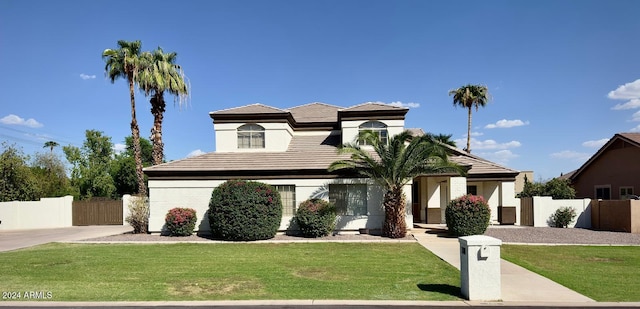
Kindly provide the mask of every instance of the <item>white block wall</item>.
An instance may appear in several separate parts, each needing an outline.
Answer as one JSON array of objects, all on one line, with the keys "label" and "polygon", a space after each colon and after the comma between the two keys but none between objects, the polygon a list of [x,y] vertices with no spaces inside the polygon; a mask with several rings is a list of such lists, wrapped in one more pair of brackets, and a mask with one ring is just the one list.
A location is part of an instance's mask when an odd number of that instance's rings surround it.
[{"label": "white block wall", "polygon": [[66,196],[57,198],[43,198],[39,201],[20,201],[4,202],[0,203],[0,230],[38,229],[45,228],[51,228],[72,227],[72,208],[73,196]]},{"label": "white block wall", "polygon": [[576,219],[567,227],[591,228],[591,209],[588,207],[592,199],[555,200],[548,196],[541,197],[537,196],[533,197],[534,217],[534,227],[549,227],[549,217],[558,209],[564,207],[570,207],[575,209],[577,214]]}]

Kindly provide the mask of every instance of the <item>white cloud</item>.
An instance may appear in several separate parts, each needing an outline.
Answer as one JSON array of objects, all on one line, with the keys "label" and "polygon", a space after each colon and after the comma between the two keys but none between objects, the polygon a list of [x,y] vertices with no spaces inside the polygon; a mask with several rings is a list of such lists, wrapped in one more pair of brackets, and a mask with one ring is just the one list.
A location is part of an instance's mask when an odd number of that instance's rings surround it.
[{"label": "white cloud", "polygon": [[477,136],[481,136],[485,134],[481,132],[472,132],[471,135],[473,137]]},{"label": "white cloud", "polygon": [[640,121],[640,111],[638,111],[636,112],[632,115],[632,121]]},{"label": "white cloud", "polygon": [[[483,150],[481,149],[490,150],[498,150],[512,148],[520,147],[521,143],[517,141],[512,141],[504,143],[498,143],[497,141],[489,139],[484,141],[478,140],[472,137],[470,143],[471,150]],[[462,145],[463,148],[466,144],[466,139],[456,139],[455,142],[458,145]]]},{"label": "white cloud", "polygon": [[484,127],[488,129],[499,128],[508,128],[527,125],[529,124],[529,121],[523,121],[518,119],[512,120],[503,119],[498,121],[494,124],[489,124]]},{"label": "white cloud", "polygon": [[640,108],[640,78],[630,83],[627,83],[608,93],[607,97],[611,99],[618,100],[627,100],[627,102],[617,104],[610,109],[615,110],[622,110],[635,109]]},{"label": "white cloud", "polygon": [[126,149],[126,145],[124,144],[116,143],[115,145],[114,143],[113,149],[116,154],[119,154],[125,151]]},{"label": "white cloud", "polygon": [[13,114],[4,117],[0,119],[0,123],[8,125],[20,125],[29,127],[34,128],[38,128],[43,126],[43,124],[39,123],[39,122],[32,118],[25,120],[25,119]]},{"label": "white cloud", "polygon": [[590,158],[591,154],[567,150],[564,150],[564,151],[553,153],[550,155],[552,158],[561,159],[567,159],[581,162],[585,161]]},{"label": "white cloud", "polygon": [[613,108],[612,106],[612,110],[623,110],[639,108],[640,106],[640,99],[632,99],[627,102],[623,104],[616,104]]},{"label": "white cloud", "polygon": [[502,165],[508,165],[508,162],[512,159],[519,157],[519,155],[513,153],[512,151],[508,150],[498,150],[500,151],[492,152],[485,152],[477,153],[477,155],[483,158]]},{"label": "white cloud", "polygon": [[85,80],[94,79],[96,78],[96,75],[89,75],[82,73],[79,75],[81,79]]},{"label": "white cloud", "polygon": [[599,148],[601,147],[609,141],[608,137],[603,139],[597,140],[586,141],[582,143],[582,146],[586,147],[595,148]]},{"label": "white cloud", "polygon": [[389,105],[406,108],[417,108],[421,105],[418,103],[411,102],[407,103],[404,103],[400,101],[394,101],[396,102],[389,103]]},{"label": "white cloud", "polygon": [[640,98],[640,78],[630,83],[627,83],[618,87],[617,89],[609,92],[607,97],[611,99],[622,100],[633,99]]},{"label": "white cloud", "polygon": [[630,128],[630,132],[640,132],[640,125],[639,125],[635,127],[631,129]]},{"label": "white cloud", "polygon": [[199,149],[195,149],[197,150],[191,151],[188,155],[187,153],[187,158],[201,155],[205,154],[206,153]]}]

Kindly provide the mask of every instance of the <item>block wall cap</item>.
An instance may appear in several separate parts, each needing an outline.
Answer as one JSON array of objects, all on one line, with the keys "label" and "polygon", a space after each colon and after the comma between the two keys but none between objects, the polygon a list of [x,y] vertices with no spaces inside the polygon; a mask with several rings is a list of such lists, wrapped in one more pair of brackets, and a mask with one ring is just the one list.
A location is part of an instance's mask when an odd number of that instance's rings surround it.
[{"label": "block wall cap", "polygon": [[503,243],[502,242],[501,240],[493,237],[482,235],[473,235],[469,236],[459,237],[459,243],[463,246],[480,246],[484,245],[495,246],[499,246]]}]

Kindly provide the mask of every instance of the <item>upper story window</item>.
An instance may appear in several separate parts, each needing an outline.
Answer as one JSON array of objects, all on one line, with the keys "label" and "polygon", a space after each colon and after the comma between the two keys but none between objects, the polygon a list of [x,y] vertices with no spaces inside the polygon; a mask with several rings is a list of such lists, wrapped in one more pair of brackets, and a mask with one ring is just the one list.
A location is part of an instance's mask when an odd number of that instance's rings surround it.
[{"label": "upper story window", "polygon": [[261,148],[265,148],[265,130],[262,126],[255,124],[246,124],[241,126],[237,128],[238,146],[239,149],[244,148],[254,148],[252,149]]},{"label": "upper story window", "polygon": [[[369,130],[378,133],[382,143],[386,144],[388,141],[388,136],[387,127],[384,123],[377,121],[369,121],[359,126],[359,132],[366,131],[364,130]],[[359,140],[358,143],[360,145],[368,145],[367,141]]]}]

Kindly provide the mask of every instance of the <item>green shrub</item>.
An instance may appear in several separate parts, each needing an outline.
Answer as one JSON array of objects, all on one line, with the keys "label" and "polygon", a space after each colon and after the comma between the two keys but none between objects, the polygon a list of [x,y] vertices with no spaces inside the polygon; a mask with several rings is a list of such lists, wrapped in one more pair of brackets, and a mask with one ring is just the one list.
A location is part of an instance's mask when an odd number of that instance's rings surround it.
[{"label": "green shrub", "polygon": [[301,203],[298,208],[295,215],[295,220],[297,223],[303,236],[312,238],[326,236],[332,232],[335,226],[336,215],[336,209],[333,204],[321,199],[310,199]]},{"label": "green shrub", "polygon": [[126,218],[125,221],[130,224],[133,228],[133,233],[135,234],[148,232],[148,227],[149,215],[150,211],[148,198],[145,196],[131,196],[128,207],[129,213]]},{"label": "green shrub", "polygon": [[558,209],[552,214],[550,218],[550,222],[552,227],[565,228],[574,220],[577,215],[575,209],[570,207],[562,207]]},{"label": "green shrub", "polygon": [[239,240],[243,241],[267,239],[273,238],[276,234],[282,218],[282,207],[279,193],[268,184],[253,181],[235,180],[230,180],[215,188],[211,196],[208,213],[211,230],[214,237],[229,240]]},{"label": "green shrub", "polygon": [[446,223],[450,234],[456,236],[481,235],[486,231],[490,221],[490,209],[487,203],[482,196],[466,195],[451,201],[446,207],[445,214]]},{"label": "green shrub", "polygon": [[195,225],[197,221],[196,210],[189,208],[174,208],[169,210],[165,218],[165,222],[166,226],[169,231],[171,236],[188,236],[192,234],[195,228]]}]

